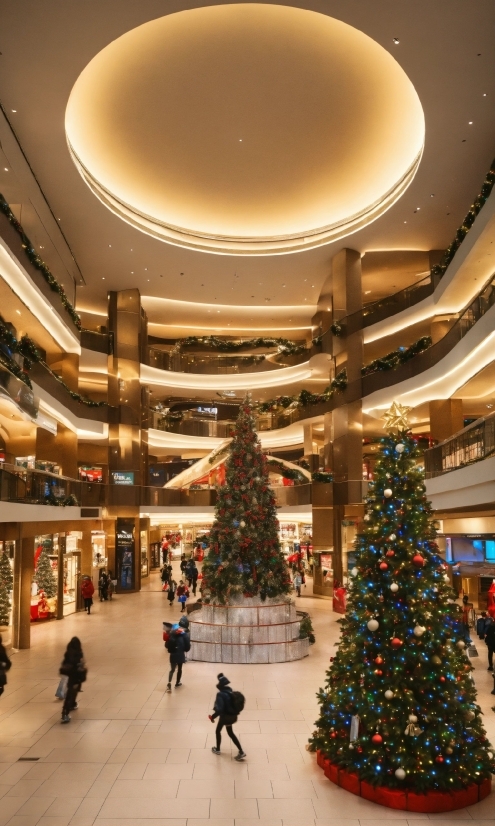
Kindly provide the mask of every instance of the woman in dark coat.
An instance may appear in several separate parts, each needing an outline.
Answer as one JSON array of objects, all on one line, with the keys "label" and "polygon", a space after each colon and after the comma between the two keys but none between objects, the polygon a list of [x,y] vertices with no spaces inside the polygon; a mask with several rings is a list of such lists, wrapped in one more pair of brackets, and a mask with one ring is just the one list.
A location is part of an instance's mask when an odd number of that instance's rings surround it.
[{"label": "woman in dark coat", "polygon": [[73,637],[68,644],[59,673],[68,677],[67,691],[63,706],[61,723],[70,723],[70,712],[78,708],[77,699],[77,695],[83,681],[85,681],[87,671],[85,667],[82,647],[79,638]]},{"label": "woman in dark coat", "polygon": [[185,661],[185,655],[190,649],[189,622],[186,616],[180,619],[177,629],[173,628],[166,644],[166,648],[170,655],[170,668],[166,692],[171,693],[171,683],[176,667],[177,669],[177,676],[175,686],[176,688],[181,686],[182,668]]},{"label": "woman in dark coat", "polygon": [[11,662],[3,645],[1,634],[0,637],[0,695],[4,693],[4,688],[7,683],[7,679],[6,672],[11,668]]}]

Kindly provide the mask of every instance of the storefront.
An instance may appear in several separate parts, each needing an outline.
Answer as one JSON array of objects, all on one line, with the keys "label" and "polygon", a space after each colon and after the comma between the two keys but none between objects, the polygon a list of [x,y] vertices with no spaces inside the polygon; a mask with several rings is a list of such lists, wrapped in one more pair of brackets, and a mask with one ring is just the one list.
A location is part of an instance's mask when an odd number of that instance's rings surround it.
[{"label": "storefront", "polygon": [[69,532],[41,535],[35,537],[34,570],[32,581],[30,618],[32,623],[62,618],[75,612],[80,609],[81,551],[79,545],[83,534],[79,532]]},{"label": "storefront", "polygon": [[12,630],[13,583],[15,541],[0,541],[0,632],[4,646],[11,646]]},{"label": "storefront", "polygon": [[452,575],[453,586],[459,595],[466,594],[477,611],[487,610],[489,599],[489,591],[495,579],[495,534],[451,534],[437,537],[441,554],[449,565]]}]

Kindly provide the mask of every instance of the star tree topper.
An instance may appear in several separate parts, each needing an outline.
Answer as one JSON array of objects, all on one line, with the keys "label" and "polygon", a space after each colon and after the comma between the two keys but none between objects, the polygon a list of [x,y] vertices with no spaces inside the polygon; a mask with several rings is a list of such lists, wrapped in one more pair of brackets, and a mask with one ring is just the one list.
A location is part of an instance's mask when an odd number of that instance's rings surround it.
[{"label": "star tree topper", "polygon": [[384,429],[389,430],[396,429],[408,431],[410,428],[410,424],[408,419],[408,415],[412,408],[401,404],[397,402],[394,402],[386,413],[381,418],[385,420]]}]

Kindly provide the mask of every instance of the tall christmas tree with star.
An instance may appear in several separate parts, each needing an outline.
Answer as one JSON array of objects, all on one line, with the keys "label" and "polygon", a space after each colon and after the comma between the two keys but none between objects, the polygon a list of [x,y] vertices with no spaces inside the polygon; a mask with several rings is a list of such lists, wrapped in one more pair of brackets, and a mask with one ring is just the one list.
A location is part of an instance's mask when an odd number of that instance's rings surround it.
[{"label": "tall christmas tree with star", "polygon": [[[346,616],[341,620],[341,639],[326,675],[326,685],[318,694],[321,711],[310,746],[329,766],[347,788],[389,806],[383,787],[404,802],[430,796],[442,810],[467,805],[460,790],[472,790],[470,801],[475,803],[480,786],[487,783],[495,766],[483,726],[466,650],[469,640],[447,573],[447,566],[439,555],[430,505],[426,498],[421,455],[416,442],[408,432],[407,409],[396,403],[386,415],[388,435],[381,440],[381,451],[366,503],[363,531],[356,537],[356,565],[349,573],[349,591]],[[430,811],[427,800],[417,811]]]},{"label": "tall christmas tree with star", "polygon": [[223,604],[237,596],[268,598],[290,593],[292,587],[288,569],[280,547],[274,494],[269,484],[267,463],[255,430],[255,422],[248,398],[240,407],[229,455],[226,464],[225,484],[218,488],[215,519],[210,535],[210,550],[203,564],[202,601]]}]

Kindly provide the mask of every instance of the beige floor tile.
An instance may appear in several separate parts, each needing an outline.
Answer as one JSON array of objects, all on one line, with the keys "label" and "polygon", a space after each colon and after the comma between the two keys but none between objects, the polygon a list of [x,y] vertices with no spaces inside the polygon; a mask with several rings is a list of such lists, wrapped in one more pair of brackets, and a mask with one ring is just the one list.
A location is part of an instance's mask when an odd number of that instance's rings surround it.
[{"label": "beige floor tile", "polygon": [[239,799],[217,798],[211,800],[210,815],[211,818],[256,818],[259,816],[257,800],[253,799]]},{"label": "beige floor tile", "polygon": [[180,781],[177,796],[179,798],[234,798],[234,780],[231,778],[223,777],[217,779],[203,780],[197,779]]},{"label": "beige floor tile", "polygon": [[248,758],[247,766],[248,776],[250,780],[266,779],[273,780],[289,780],[290,778],[289,771],[287,765],[282,763],[254,763]]},{"label": "beige floor tile", "polygon": [[147,767],[147,763],[126,763],[120,768],[118,776],[120,780],[139,780],[143,778],[145,772]]},{"label": "beige floor tile", "polygon": [[119,819],[126,818],[130,819],[143,818],[164,818],[164,814],[169,818],[208,818],[210,813],[210,801],[206,799],[187,800],[151,798],[108,798],[103,805],[99,817]]},{"label": "beige floor tile", "polygon": [[273,798],[273,791],[272,782],[268,779],[235,779],[235,798]]},{"label": "beige floor tile", "polygon": [[69,826],[71,820],[71,816],[65,816],[43,815],[37,822],[36,826]]},{"label": "beige floor tile", "polygon": [[299,798],[297,799],[271,799],[260,799],[258,802],[260,817],[270,818],[277,817],[285,818],[314,819],[316,815],[311,799]]},{"label": "beige floor tile", "polygon": [[68,815],[71,817],[76,813],[82,802],[82,798],[56,798],[45,812],[45,816],[64,816]]},{"label": "beige floor tile", "polygon": [[[143,779],[157,781],[172,779],[192,779],[195,766],[190,763],[171,763],[167,761],[165,764],[148,764],[145,768],[142,778],[129,778],[132,779]],[[129,768],[134,764],[126,764]]]},{"label": "beige floor tile", "polygon": [[16,814],[26,801],[21,798],[3,798],[1,802],[0,811],[0,826],[5,826],[10,820]]},{"label": "beige floor tile", "polygon": [[302,780],[291,780],[289,781],[272,781],[273,789],[273,796],[276,798],[282,798],[286,799],[295,798],[310,798],[315,795],[315,791],[311,782]]},{"label": "beige floor tile", "polygon": [[193,776],[194,780],[208,780],[217,781],[220,779],[248,779],[248,764],[245,762],[238,762],[234,760],[221,761],[216,761],[212,762],[202,762],[194,764],[188,764],[194,771]]},{"label": "beige floor tile", "polygon": [[169,749],[165,748],[152,748],[150,749],[134,748],[130,753],[126,763],[165,763],[169,755]]},{"label": "beige floor tile", "polygon": [[167,779],[157,782],[153,780],[122,780],[118,779],[113,785],[108,797],[112,799],[119,798],[146,798],[151,799],[176,798],[180,782],[179,780]]},{"label": "beige floor tile", "polygon": [[[146,818],[119,818],[118,822],[113,818],[97,818],[94,822],[94,826],[187,826],[188,820],[184,818],[157,818],[153,817],[152,819]],[[203,819],[199,823],[205,824],[210,822]],[[70,826],[79,826],[71,822]],[[85,824],[81,824],[80,826],[88,826]],[[189,823],[192,821],[189,818]]]}]

